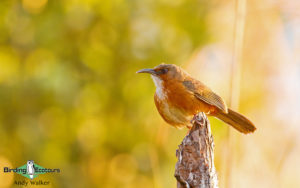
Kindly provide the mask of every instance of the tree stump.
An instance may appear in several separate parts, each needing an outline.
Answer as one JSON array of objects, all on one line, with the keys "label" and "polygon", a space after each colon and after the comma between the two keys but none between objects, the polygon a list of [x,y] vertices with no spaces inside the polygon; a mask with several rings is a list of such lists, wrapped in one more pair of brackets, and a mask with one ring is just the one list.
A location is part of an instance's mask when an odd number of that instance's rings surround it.
[{"label": "tree stump", "polygon": [[200,112],[197,116],[196,114],[193,121],[193,126],[189,133],[183,140],[176,152],[176,156],[178,160],[175,167],[175,176],[177,180],[177,188],[218,188],[218,183],[217,176],[214,164],[214,159],[213,146],[214,148],[213,138],[211,134],[210,124],[205,114]]}]

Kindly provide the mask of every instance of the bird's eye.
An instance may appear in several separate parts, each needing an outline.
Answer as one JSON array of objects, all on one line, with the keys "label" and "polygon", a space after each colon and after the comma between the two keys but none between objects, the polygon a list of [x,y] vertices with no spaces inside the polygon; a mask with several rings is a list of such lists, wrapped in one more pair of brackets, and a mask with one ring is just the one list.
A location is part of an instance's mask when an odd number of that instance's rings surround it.
[{"label": "bird's eye", "polygon": [[168,72],[168,69],[164,68],[165,69],[161,69],[160,72],[159,70],[160,74],[164,74]]}]

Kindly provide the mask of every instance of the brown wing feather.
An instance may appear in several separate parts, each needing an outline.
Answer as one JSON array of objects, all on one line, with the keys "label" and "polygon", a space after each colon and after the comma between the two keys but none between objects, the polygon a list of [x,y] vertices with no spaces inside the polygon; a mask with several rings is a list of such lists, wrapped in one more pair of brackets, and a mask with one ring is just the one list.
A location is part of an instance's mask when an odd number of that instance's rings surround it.
[{"label": "brown wing feather", "polygon": [[224,112],[227,113],[227,107],[224,101],[221,97],[216,94],[210,89],[201,82],[197,80],[192,79],[188,79],[183,82],[183,84],[189,91],[193,92],[195,97],[200,100],[205,102],[208,104],[215,106]]}]

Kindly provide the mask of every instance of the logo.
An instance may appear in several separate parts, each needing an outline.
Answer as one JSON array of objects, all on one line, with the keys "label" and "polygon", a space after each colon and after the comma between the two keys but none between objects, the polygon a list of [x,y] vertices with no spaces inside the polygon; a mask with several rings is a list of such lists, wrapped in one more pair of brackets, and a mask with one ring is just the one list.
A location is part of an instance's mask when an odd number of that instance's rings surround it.
[{"label": "logo", "polygon": [[28,160],[26,164],[20,167],[13,169],[12,169],[8,167],[4,167],[4,173],[9,173],[13,172],[21,175],[32,180],[37,177],[41,174],[50,173],[60,173],[60,169],[56,168],[57,169],[45,168],[39,165],[35,164],[33,160]]}]

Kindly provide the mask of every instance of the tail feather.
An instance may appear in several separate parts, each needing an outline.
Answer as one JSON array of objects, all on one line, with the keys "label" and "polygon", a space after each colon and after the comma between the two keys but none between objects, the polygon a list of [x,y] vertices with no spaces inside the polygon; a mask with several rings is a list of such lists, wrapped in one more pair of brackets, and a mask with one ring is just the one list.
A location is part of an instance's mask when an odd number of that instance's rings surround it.
[{"label": "tail feather", "polygon": [[244,116],[228,108],[228,113],[225,113],[221,111],[218,112],[215,116],[219,119],[230,125],[239,131],[245,134],[253,132],[257,129],[256,128],[252,122]]}]

